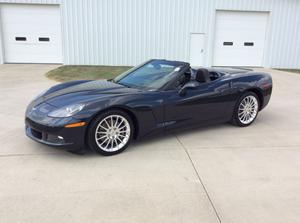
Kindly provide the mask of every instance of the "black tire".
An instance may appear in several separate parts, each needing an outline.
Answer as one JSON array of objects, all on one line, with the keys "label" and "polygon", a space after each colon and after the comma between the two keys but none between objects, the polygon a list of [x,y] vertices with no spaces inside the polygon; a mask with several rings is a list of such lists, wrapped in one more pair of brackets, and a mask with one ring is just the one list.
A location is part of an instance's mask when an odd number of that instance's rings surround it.
[{"label": "black tire", "polygon": [[[134,133],[134,127],[133,122],[130,116],[125,112],[121,110],[113,109],[115,110],[109,110],[98,115],[91,123],[88,130],[87,137],[87,143],[90,148],[94,151],[101,154],[102,155],[107,156],[114,155],[118,154],[122,152],[127,148],[131,141],[133,137]],[[101,121],[107,117],[112,115],[116,115],[121,116],[127,120],[129,124],[130,128],[130,135],[128,140],[125,145],[121,148],[115,151],[108,151],[104,150],[98,146],[98,145],[95,138],[95,133],[98,126]]]},{"label": "black tire", "polygon": [[[235,106],[234,111],[232,118],[230,122],[234,125],[241,127],[246,127],[252,124],[255,120],[258,114],[260,106],[260,102],[258,96],[253,92],[246,92],[242,95],[241,95]],[[250,122],[246,124],[242,122],[241,121],[239,117],[239,109],[242,102],[247,96],[251,96],[255,97],[255,98],[257,102],[257,109],[255,117]]]}]

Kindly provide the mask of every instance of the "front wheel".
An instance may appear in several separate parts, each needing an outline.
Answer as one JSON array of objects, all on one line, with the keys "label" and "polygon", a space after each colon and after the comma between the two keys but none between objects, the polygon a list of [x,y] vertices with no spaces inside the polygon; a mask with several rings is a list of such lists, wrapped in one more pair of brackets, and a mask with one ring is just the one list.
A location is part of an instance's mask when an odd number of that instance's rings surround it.
[{"label": "front wheel", "polygon": [[103,155],[114,155],[124,151],[129,144],[132,138],[133,132],[133,126],[132,121],[129,115],[122,111],[116,110],[112,110],[114,111],[109,111],[99,115],[93,122],[90,127],[88,133],[88,143],[91,148],[95,151]]},{"label": "front wheel", "polygon": [[241,96],[236,105],[233,116],[231,122],[235,125],[242,127],[245,127],[251,125],[257,117],[259,109],[259,102],[258,98],[256,94],[252,92],[247,92]]}]

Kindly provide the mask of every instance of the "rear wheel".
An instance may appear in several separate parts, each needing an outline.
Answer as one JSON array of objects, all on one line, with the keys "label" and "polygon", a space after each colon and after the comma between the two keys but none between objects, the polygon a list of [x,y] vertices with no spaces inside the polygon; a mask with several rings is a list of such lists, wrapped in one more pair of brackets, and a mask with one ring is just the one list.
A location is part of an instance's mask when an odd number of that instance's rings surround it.
[{"label": "rear wheel", "polygon": [[94,120],[89,129],[88,136],[88,143],[91,148],[97,152],[103,155],[114,155],[124,151],[129,144],[132,138],[133,134],[133,124],[130,116],[126,113],[120,110],[112,110],[99,115],[95,120]]},{"label": "rear wheel", "polygon": [[236,105],[233,116],[231,122],[235,125],[239,126],[244,127],[251,125],[257,117],[259,109],[259,102],[258,98],[256,94],[252,92],[247,92],[241,96],[237,104]]}]

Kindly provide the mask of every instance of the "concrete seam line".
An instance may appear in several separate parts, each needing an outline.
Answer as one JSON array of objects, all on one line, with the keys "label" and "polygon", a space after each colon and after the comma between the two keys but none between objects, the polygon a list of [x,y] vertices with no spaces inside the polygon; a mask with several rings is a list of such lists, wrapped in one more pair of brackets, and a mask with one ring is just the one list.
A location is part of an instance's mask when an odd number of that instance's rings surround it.
[{"label": "concrete seam line", "polygon": [[206,196],[207,196],[210,203],[219,222],[221,223],[221,220],[219,215],[216,209],[214,204],[213,203],[211,198],[204,184],[202,179],[199,174],[189,153],[186,148],[177,136],[178,135],[174,135],[177,140],[182,147],[191,163],[192,166],[197,177],[205,192]]},{"label": "concrete seam line", "polygon": [[281,145],[275,146],[277,145],[271,146],[246,146],[243,145],[239,146],[203,146],[191,148],[190,150],[198,150],[215,149],[220,149],[218,150],[225,149],[237,149],[235,150],[242,149],[258,149],[275,150],[279,150],[283,148],[294,149],[300,149],[300,145]]},{"label": "concrete seam line", "polygon": [[60,153],[39,153],[35,154],[2,154],[1,153],[0,158],[10,157],[14,157],[27,156],[40,156],[47,155],[51,155],[62,154]]}]

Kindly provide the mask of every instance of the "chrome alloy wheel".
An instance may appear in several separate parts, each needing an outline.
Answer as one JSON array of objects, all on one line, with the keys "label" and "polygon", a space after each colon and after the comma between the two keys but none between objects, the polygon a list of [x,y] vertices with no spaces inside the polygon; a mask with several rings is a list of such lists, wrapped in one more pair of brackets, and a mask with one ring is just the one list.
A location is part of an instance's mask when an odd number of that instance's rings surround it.
[{"label": "chrome alloy wheel", "polygon": [[248,95],[250,96],[246,96],[241,102],[238,109],[238,116],[239,120],[242,124],[246,125],[252,122],[255,118],[258,112],[258,102],[257,98],[252,95]]},{"label": "chrome alloy wheel", "polygon": [[117,151],[123,148],[126,144],[130,138],[131,131],[130,126],[130,125],[127,119],[120,115],[110,115],[101,120],[96,129],[95,134],[95,140],[98,146],[98,147],[107,152],[112,152]]}]

